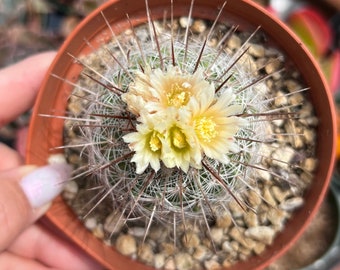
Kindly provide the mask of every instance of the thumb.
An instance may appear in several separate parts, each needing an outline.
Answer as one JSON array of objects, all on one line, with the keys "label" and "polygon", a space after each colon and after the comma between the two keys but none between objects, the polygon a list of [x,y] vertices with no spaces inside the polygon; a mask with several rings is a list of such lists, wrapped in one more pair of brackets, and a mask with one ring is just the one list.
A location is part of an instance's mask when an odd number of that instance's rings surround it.
[{"label": "thumb", "polygon": [[11,170],[0,172],[0,248],[0,253],[8,247],[23,230],[33,223],[46,212],[50,205],[50,201],[59,194],[70,175],[71,170],[69,166],[65,164],[53,164],[38,169],[34,166],[24,166]]}]

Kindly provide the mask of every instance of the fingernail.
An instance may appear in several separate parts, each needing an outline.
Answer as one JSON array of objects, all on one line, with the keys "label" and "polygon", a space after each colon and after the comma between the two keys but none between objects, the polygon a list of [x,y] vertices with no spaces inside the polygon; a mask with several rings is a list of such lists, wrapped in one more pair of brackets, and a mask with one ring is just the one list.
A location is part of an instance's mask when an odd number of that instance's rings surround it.
[{"label": "fingernail", "polygon": [[42,206],[48,203],[53,200],[56,196],[60,194],[69,178],[71,173],[71,167],[66,164],[51,164],[37,169],[27,175],[21,180],[20,184],[32,207],[37,208]]}]

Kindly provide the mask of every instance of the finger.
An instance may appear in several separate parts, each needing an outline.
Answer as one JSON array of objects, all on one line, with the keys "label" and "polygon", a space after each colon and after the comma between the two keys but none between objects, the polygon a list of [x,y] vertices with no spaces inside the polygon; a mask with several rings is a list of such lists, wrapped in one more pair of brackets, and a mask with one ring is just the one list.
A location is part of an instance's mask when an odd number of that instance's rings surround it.
[{"label": "finger", "polygon": [[55,52],[46,52],[28,58],[18,63],[1,70],[0,75],[0,96],[2,97],[0,100],[0,126],[1,126],[16,118],[20,114],[31,108],[34,102],[37,92],[45,74],[55,55]]},{"label": "finger", "polygon": [[21,232],[45,213],[49,207],[50,201],[60,193],[64,184],[69,177],[70,173],[70,168],[65,164],[55,164],[36,169],[32,171],[32,166],[26,166],[0,173],[1,188],[0,193],[0,252],[8,247]]},{"label": "finger", "polygon": [[[8,250],[11,252],[24,257],[37,260],[48,266],[60,269],[69,270],[77,269],[88,270],[103,269],[99,265],[87,256],[84,252],[77,248],[69,242],[63,239],[59,238],[52,234],[45,228],[40,225],[32,225],[24,231],[16,241],[12,244]],[[29,246],[26,244],[29,243]]]},{"label": "finger", "polygon": [[16,151],[4,144],[0,142],[0,157],[2,157],[0,161],[0,171],[3,171],[15,168],[19,166],[23,163],[23,159],[22,158]]},{"label": "finger", "polygon": [[18,256],[9,252],[4,252],[0,254],[0,269],[23,270],[21,269],[30,270],[52,270],[51,268],[47,267],[40,263],[29,259]]},{"label": "finger", "polygon": [[28,127],[21,127],[16,133],[15,148],[18,152],[21,157],[25,157],[26,151],[27,133],[28,135]]}]

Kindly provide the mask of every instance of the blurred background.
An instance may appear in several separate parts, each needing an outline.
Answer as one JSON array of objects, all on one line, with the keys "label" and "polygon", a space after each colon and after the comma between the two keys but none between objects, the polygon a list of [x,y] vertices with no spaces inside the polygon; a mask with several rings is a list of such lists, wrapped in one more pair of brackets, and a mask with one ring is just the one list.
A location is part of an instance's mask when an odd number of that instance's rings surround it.
[{"label": "blurred background", "polygon": [[[0,68],[5,67],[30,55],[47,50],[57,50],[66,37],[83,18],[106,0],[0,0]],[[259,3],[286,23],[304,42],[320,65],[325,75],[335,102],[340,112],[340,0],[306,0],[302,1],[286,0],[252,0]],[[268,270],[288,270],[297,269],[320,270],[339,269],[333,267],[340,258],[339,206],[340,196],[340,164],[339,160],[334,173],[334,179],[330,190],[330,194],[322,206],[318,215],[302,238],[287,255],[269,267]],[[11,123],[0,128],[0,142],[4,142],[15,148],[25,135],[31,113],[27,112]],[[337,155],[340,161],[340,132],[339,128]],[[340,123],[340,116],[337,122]]]}]

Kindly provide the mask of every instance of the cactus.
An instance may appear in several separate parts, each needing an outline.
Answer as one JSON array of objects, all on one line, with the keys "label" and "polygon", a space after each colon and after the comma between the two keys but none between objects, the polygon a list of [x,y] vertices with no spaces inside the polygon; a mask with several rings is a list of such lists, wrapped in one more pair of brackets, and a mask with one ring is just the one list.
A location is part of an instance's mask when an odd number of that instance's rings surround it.
[{"label": "cactus", "polygon": [[[85,162],[75,170],[74,179],[85,177],[104,189],[96,205],[106,198],[112,199],[113,211],[125,222],[143,220],[149,228],[154,223],[172,224],[176,228],[180,223],[184,228],[189,220],[203,222],[207,227],[214,222],[221,211],[228,212],[229,202],[234,201],[245,210],[249,207],[243,196],[244,190],[255,190],[260,173],[266,172],[278,180],[289,184],[285,176],[290,168],[274,170],[265,166],[267,158],[264,149],[281,137],[297,137],[297,133],[277,134],[271,129],[271,123],[276,120],[295,121],[299,116],[299,106],[285,106],[273,109],[272,104],[276,101],[266,83],[267,79],[284,71],[280,70],[264,75],[263,70],[253,67],[247,53],[251,48],[251,40],[260,35],[260,27],[249,34],[242,46],[233,53],[225,49],[225,44],[235,31],[236,27],[218,23],[220,12],[205,36],[190,34],[190,12],[186,27],[177,29],[173,16],[165,23],[152,20],[147,6],[148,22],[137,27],[132,26],[125,34],[113,35],[112,41],[103,45],[101,50],[84,57],[73,57],[77,63],[83,66],[82,76],[77,83],[66,82],[76,86],[69,100],[81,103],[80,111],[69,117],[65,124],[67,134],[75,129],[78,137],[70,142],[65,137],[66,149],[77,149]],[[307,89],[300,88],[283,96],[299,95]],[[214,40],[220,40],[218,44],[212,44]]]}]

